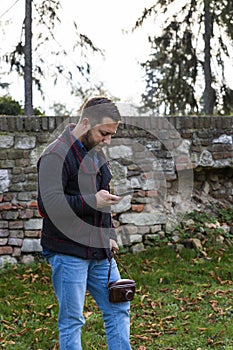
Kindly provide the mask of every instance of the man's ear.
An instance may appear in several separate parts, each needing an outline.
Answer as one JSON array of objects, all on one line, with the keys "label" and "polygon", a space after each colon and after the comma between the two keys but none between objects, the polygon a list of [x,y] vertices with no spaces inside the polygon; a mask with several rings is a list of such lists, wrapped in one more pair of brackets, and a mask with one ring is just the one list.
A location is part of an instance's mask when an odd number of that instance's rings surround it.
[{"label": "man's ear", "polygon": [[87,131],[91,128],[91,125],[89,119],[86,117],[82,119],[82,125],[84,130]]}]

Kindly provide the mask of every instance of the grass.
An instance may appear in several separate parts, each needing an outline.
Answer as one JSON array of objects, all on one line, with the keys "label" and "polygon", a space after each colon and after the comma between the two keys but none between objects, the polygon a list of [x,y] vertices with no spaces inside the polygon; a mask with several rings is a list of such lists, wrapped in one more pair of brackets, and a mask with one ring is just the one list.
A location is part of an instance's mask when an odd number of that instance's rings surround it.
[{"label": "grass", "polygon": [[[233,349],[232,304],[233,289],[232,284],[232,278],[233,246],[224,251],[216,248],[209,255],[209,259],[197,257],[194,250],[183,250],[182,256],[178,257],[171,247],[161,247],[152,249],[136,255],[126,254],[121,256],[121,260],[137,283],[137,292],[131,306],[131,342],[133,350],[180,350]],[[57,314],[58,310],[55,296],[50,281],[50,268],[44,261],[28,266],[9,266],[1,270],[0,282],[1,304],[1,327],[0,331],[1,347],[8,350],[54,350],[58,348]],[[101,315],[88,293],[85,304],[86,325],[83,330],[83,350],[107,349]]]}]

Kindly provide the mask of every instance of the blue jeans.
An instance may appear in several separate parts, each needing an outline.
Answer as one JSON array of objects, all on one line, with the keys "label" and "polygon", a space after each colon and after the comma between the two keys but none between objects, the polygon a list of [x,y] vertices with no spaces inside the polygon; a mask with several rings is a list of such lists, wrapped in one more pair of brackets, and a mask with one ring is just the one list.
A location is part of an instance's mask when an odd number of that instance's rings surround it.
[{"label": "blue jeans", "polygon": [[[86,289],[87,289],[95,300],[100,310],[102,311],[108,345],[108,350],[130,350],[129,335],[130,331],[129,302],[113,303],[109,302],[109,295],[107,286],[109,263],[108,259],[100,260],[87,260],[67,255],[57,254],[46,257],[52,268],[52,279],[53,285],[59,304],[59,310],[58,323],[60,342],[60,350],[82,350],[81,339],[81,329],[85,322],[83,311]],[[120,275],[116,263],[114,259],[112,259],[111,281],[119,279]]]}]

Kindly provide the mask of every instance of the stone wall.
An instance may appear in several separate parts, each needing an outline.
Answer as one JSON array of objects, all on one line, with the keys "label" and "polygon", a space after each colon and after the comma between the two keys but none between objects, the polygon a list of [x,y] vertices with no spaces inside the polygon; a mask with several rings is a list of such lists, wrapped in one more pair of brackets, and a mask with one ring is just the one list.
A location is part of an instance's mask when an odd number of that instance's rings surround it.
[{"label": "stone wall", "polygon": [[[105,150],[113,176],[111,192],[120,192],[129,187],[140,189],[134,194],[127,195],[118,205],[113,207],[113,217],[118,235],[119,243],[127,249],[136,252],[149,246],[165,235],[167,231],[171,231],[182,218],[185,212],[193,209],[193,194],[197,195],[203,193],[207,196],[232,203],[233,193],[233,117],[171,117],[167,118],[153,117],[125,117],[109,148]],[[48,117],[28,117],[0,116],[0,265],[6,261],[14,263],[18,261],[27,262],[33,260],[36,254],[41,252],[40,240],[41,220],[36,208],[37,183],[36,161],[46,145],[54,139],[68,122],[76,122],[76,118]]]}]

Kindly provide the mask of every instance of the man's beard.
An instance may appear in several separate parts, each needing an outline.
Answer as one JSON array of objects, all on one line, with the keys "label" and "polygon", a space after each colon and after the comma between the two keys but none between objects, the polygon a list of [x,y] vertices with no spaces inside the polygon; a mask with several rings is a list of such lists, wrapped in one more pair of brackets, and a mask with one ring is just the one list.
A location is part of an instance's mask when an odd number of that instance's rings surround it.
[{"label": "man's beard", "polygon": [[96,150],[97,151],[101,149],[102,148],[100,144],[96,143],[93,139],[92,132],[91,130],[88,130],[86,134],[83,135],[81,141],[82,143],[85,147],[87,151],[91,151],[90,150],[95,148]]}]

